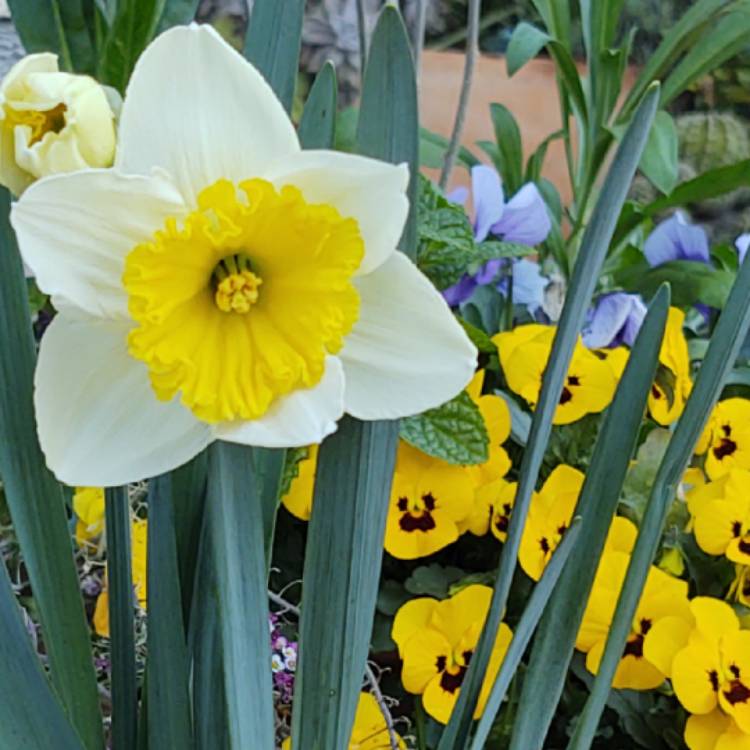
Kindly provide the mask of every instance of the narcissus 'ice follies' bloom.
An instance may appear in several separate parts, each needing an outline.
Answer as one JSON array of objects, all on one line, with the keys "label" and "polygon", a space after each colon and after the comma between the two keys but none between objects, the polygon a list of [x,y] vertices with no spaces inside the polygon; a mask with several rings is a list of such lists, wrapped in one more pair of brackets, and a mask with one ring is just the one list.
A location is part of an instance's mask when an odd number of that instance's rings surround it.
[{"label": "narcissus 'ice follies' bloom", "polygon": [[301,150],[292,123],[260,74],[208,27],[174,28],[153,41],[136,65],[123,105],[114,170],[90,170],[44,179],[27,190],[11,214],[24,258],[60,312],[43,338],[35,382],[38,429],[48,463],[61,481],[82,485],[115,485],[159,474],[185,462],[215,439],[269,447],[303,446],[322,441],[345,411],[362,420],[396,418],[437,406],[457,394],[473,376],[476,352],[439,294],[407,258],[395,251],[407,213],[407,169],[352,155]]},{"label": "narcissus 'ice follies' bloom", "polygon": [[697,454],[705,454],[705,470],[710,479],[718,479],[733,468],[750,469],[750,401],[742,398],[732,398],[719,402],[715,407],[696,449]]},{"label": "narcissus 'ice follies' bloom", "polygon": [[[359,700],[348,750],[384,750],[391,747],[391,741],[385,719],[375,697],[371,693],[361,692]],[[282,750],[292,750],[291,739],[286,739],[282,746]],[[406,746],[400,736],[397,735],[398,747],[402,750],[406,750]]]},{"label": "narcissus 'ice follies' bloom", "polygon": [[[553,421],[557,425],[575,422],[587,414],[601,412],[608,406],[613,397],[624,360],[618,354],[611,363],[606,353],[601,355],[586,349],[580,341],[576,345],[565,384]],[[509,387],[535,407],[540,393],[544,371],[551,352],[555,327],[536,324],[529,324],[498,334],[491,339],[497,347],[501,365]]]},{"label": "narcissus 'ice follies' bloom", "polygon": [[41,53],[27,56],[13,66],[0,85],[0,182],[18,196],[35,180],[48,175],[94,167],[109,167],[115,155],[115,135],[114,116],[104,89],[91,77],[60,72],[56,54]]},{"label": "narcissus 'ice follies' bloom", "polygon": [[[412,694],[422,695],[424,710],[437,721],[446,725],[454,707],[488,612],[493,589],[482,585],[471,585],[444,601],[431,598],[420,598],[409,601],[399,609],[393,622],[392,637],[398,647],[403,664],[402,681],[405,689]],[[481,716],[491,688],[512,637],[511,631],[504,622],[500,627],[491,655],[485,679],[481,689],[474,718]]]},{"label": "narcissus 'ice follies' bloom", "polygon": [[685,314],[679,308],[671,307],[668,313],[667,323],[659,356],[660,368],[648,399],[648,409],[653,419],[661,425],[670,425],[681,415],[692,388],[689,352],[683,329]]}]

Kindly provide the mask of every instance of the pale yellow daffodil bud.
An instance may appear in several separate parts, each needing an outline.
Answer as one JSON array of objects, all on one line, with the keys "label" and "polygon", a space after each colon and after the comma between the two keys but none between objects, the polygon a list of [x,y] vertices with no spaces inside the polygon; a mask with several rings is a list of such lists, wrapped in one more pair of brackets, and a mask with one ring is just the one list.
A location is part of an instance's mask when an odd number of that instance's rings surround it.
[{"label": "pale yellow daffodil bud", "polygon": [[56,55],[48,53],[28,55],[12,67],[0,86],[0,182],[18,196],[35,180],[45,176],[95,167],[107,167],[112,164],[116,145],[114,114],[103,87],[90,77],[59,72]]}]

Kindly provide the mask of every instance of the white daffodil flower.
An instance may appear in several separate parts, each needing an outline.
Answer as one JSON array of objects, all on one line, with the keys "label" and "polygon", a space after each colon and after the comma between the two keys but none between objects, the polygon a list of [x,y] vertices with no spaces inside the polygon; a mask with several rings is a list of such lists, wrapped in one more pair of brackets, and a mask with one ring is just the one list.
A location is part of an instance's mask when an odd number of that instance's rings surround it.
[{"label": "white daffodil flower", "polygon": [[60,72],[56,54],[40,53],[26,56],[12,67],[0,85],[0,182],[18,196],[36,179],[53,174],[74,171],[90,167],[110,167],[115,154],[115,136],[114,115],[104,88],[91,77]]},{"label": "white daffodil flower", "polygon": [[40,441],[51,470],[70,485],[113,486],[157,475],[184,463],[216,439],[267,447],[303,446],[322,441],[345,411],[363,420],[398,418],[437,406],[460,392],[472,377],[477,352],[434,287],[396,247],[408,212],[406,167],[329,151],[301,151],[293,125],[261,75],[208,27],[173,28],[156,39],[139,59],[123,104],[115,167],[44,178],[30,187],[13,207],[12,218],[24,259],[60,311],[42,339],[35,381],[35,402]]}]

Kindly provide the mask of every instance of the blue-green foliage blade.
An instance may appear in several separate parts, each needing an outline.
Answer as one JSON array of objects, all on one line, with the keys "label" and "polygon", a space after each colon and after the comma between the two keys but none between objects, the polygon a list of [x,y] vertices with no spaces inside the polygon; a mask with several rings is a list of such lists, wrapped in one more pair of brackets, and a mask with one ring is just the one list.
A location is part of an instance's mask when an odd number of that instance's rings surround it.
[{"label": "blue-green foliage blade", "polygon": [[35,361],[35,347],[29,314],[26,282],[14,234],[9,223],[10,196],[7,190],[0,189],[0,362],[0,471],[7,503],[29,577],[41,623],[45,646],[54,687],[85,746],[91,750],[100,748],[103,742],[100,710],[88,628],[85,618],[62,491],[60,486],[47,468],[38,442],[33,403],[33,373]]},{"label": "blue-green foliage blade", "polygon": [[332,63],[326,62],[317,75],[303,110],[298,132],[301,145],[306,149],[329,149],[333,146],[335,135],[337,100],[337,86],[335,69]]},{"label": "blue-green foliage blade", "polygon": [[438,745],[438,750],[457,750],[465,746],[471,728],[472,718],[491,650],[506,606],[527,514],[551,431],[553,417],[561,395],[571,358],[621,210],[645,145],[658,104],[659,88],[655,86],[649,90],[637,111],[619,147],[584,235],[544,376],[539,400],[533,416],[529,440],[524,453],[509,531],[502,552],[492,600],[486,623],[452,715]]},{"label": "blue-green foliage blade", "polygon": [[575,733],[569,745],[570,750],[587,750],[592,744],[613,678],[629,635],[633,618],[651,565],[658,549],[663,527],[677,487],[712,410],[732,369],[750,328],[750,263],[744,262],[714,331],[705,358],[695,381],[693,389],[658,469],[613,619],[604,652],[591,693],[577,724]]},{"label": "blue-green foliage blade", "polygon": [[582,519],[580,533],[585,542],[574,550],[545,612],[535,638],[514,721],[511,750],[542,746],[564,686],[577,635],[596,570],[596,562],[600,557],[638,436],[649,392],[654,378],[670,300],[668,288],[662,287],[653,301],[632,349],[631,355],[612,404],[609,408],[594,450],[576,511]]},{"label": "blue-green foliage blade", "polygon": [[174,746],[188,750],[192,747],[192,733],[189,688],[189,670],[175,529],[174,507],[171,501],[172,477],[166,474],[152,480],[149,486],[148,503],[148,532],[147,587],[149,596],[148,611],[148,667],[149,677],[147,683],[148,708],[155,720],[148,724],[149,745],[154,748]]},{"label": "blue-green foliage blade", "polygon": [[291,111],[298,69],[304,4],[304,0],[285,0],[281,3],[276,0],[255,0],[249,23],[244,50],[246,58],[258,68],[272,87],[287,111]]},{"label": "blue-green foliage blade", "polygon": [[[275,734],[272,695],[270,638],[263,528],[263,516],[259,491],[254,474],[252,451],[249,447],[218,441],[209,448],[209,474],[206,510],[217,595],[217,608],[222,648],[228,731],[232,750],[245,750],[249,748],[272,748]],[[214,637],[210,632],[202,637]]]}]

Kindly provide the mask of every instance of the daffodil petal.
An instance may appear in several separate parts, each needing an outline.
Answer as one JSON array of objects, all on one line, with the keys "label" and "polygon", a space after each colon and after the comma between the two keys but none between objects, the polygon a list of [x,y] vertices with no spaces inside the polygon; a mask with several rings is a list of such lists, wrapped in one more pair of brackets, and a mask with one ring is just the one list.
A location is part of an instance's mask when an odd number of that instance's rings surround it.
[{"label": "daffodil petal", "polygon": [[33,184],[13,206],[11,218],[25,263],[32,271],[41,290],[97,317],[128,318],[127,296],[122,284],[125,256],[139,243],[151,236],[155,230],[161,227],[168,216],[180,216],[186,212],[179,191],[162,176],[125,176],[113,170],[85,170],[79,172],[49,177]]},{"label": "daffodil petal", "polygon": [[300,447],[319,442],[336,430],[338,420],[344,413],[344,375],[340,360],[330,355],[326,360],[324,375],[318,384],[308,389],[300,389],[280,398],[261,418],[254,420],[220,423],[214,430],[218,438],[226,441],[270,448],[283,447]]},{"label": "daffodil petal", "polygon": [[415,414],[444,403],[459,393],[469,382],[474,374],[477,352],[441,297],[431,284],[403,254],[396,253],[372,273],[354,279],[361,298],[360,318],[347,338],[341,353],[346,379],[346,411],[356,417],[367,420],[397,418]]},{"label": "daffodil petal", "polygon": [[157,400],[151,387],[146,366],[127,353],[127,325],[120,322],[93,319],[87,316],[75,317],[64,312],[56,317],[42,339],[35,379],[35,402],[40,442],[49,467],[61,481],[74,486],[116,486],[158,475],[183,464],[209,444],[212,438],[210,429],[176,401],[165,403]]},{"label": "daffodil petal", "polygon": [[199,191],[222,178],[237,182],[262,175],[271,162],[299,150],[296,133],[282,106],[260,73],[208,26],[176,27],[162,34],[145,50],[135,68],[124,100],[119,129],[119,143],[116,165],[128,172],[146,174],[154,167],[162,167],[171,175],[193,208]]},{"label": "daffodil petal", "polygon": [[265,177],[279,189],[286,185],[293,185],[300,189],[307,203],[324,203],[334,206],[342,216],[356,219],[365,245],[365,256],[358,271],[359,275],[370,273],[387,260],[394,251],[400,238],[408,212],[409,204],[406,194],[409,178],[408,168],[404,164],[397,166],[365,157],[329,151],[310,150],[296,153],[272,165]]}]

